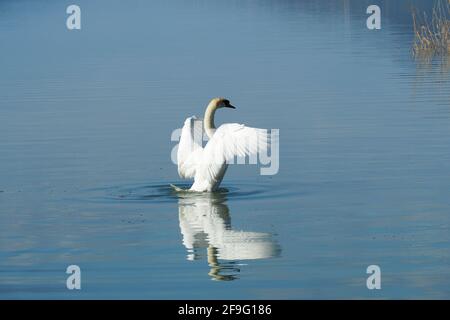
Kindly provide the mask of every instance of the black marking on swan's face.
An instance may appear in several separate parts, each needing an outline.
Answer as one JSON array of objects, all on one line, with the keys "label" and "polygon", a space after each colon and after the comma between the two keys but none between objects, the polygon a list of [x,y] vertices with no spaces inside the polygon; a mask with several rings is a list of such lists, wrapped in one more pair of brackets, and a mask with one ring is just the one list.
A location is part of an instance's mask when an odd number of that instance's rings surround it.
[{"label": "black marking on swan's face", "polygon": [[224,98],[221,102],[220,108],[221,107],[230,108],[234,109],[236,108],[232,105],[231,105],[229,100],[225,99]]}]

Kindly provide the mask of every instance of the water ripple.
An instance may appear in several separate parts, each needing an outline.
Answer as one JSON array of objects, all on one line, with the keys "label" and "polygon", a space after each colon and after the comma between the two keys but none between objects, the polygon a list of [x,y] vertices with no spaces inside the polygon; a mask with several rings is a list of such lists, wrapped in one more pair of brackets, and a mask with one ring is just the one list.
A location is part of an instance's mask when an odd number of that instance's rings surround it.
[{"label": "water ripple", "polygon": [[[169,183],[157,182],[148,184],[135,184],[98,188],[86,190],[90,195],[88,198],[92,200],[109,201],[132,202],[167,203],[175,202],[178,198],[195,197],[203,193],[175,191]],[[230,183],[230,185],[226,184],[213,193],[216,195],[222,195],[229,199],[239,200],[240,199],[250,200],[254,199],[287,197],[293,194],[292,189],[288,186],[276,187],[272,184],[264,183],[254,184],[256,183]],[[178,183],[173,183],[178,187],[186,190],[190,187],[190,183]]]}]

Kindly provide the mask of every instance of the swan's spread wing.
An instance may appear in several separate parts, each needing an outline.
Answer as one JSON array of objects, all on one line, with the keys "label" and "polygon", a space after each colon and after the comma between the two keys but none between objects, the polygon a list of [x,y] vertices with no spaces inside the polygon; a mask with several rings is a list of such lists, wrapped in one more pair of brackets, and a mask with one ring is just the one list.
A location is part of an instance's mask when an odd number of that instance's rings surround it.
[{"label": "swan's spread wing", "polygon": [[201,164],[197,173],[202,176],[201,178],[211,182],[214,182],[222,179],[224,172],[226,168],[226,164],[232,162],[235,157],[255,156],[258,152],[265,152],[268,147],[268,139],[267,130],[249,127],[241,124],[232,123],[222,125],[218,128],[210,140],[205,147],[201,159]]},{"label": "swan's spread wing", "polygon": [[197,119],[194,115],[186,119],[181,134],[180,141],[178,147],[177,155],[178,171],[181,178],[194,178],[196,172],[197,164],[199,163],[203,149],[202,146],[202,142],[203,128],[202,121]]}]

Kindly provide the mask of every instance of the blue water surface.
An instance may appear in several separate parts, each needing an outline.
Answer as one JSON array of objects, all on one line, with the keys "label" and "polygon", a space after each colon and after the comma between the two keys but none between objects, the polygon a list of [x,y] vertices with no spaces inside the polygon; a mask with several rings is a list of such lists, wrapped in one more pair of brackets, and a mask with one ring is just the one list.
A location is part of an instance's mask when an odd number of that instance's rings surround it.
[{"label": "blue water surface", "polygon": [[[60,1],[0,1],[0,299],[65,299],[221,299],[450,298],[450,62],[440,58],[425,61],[411,57],[412,32],[411,5],[429,11],[433,1],[378,1],[382,11],[382,30],[368,30],[366,25],[368,1],[273,1],[162,1],[76,1],[81,8],[82,30],[66,29],[66,2]],[[186,116],[202,115],[207,102],[215,96],[226,96],[238,109],[217,111],[217,123],[240,122],[259,128],[280,129],[279,172],[270,176],[261,175],[258,165],[231,165],[218,194],[193,196],[174,192],[168,184],[189,187],[179,176],[170,156],[176,142],[170,140],[173,129],[181,127]],[[366,267],[378,264],[382,273],[382,290],[366,289]],[[82,290],[66,289],[66,267],[73,264],[80,266]]]}]

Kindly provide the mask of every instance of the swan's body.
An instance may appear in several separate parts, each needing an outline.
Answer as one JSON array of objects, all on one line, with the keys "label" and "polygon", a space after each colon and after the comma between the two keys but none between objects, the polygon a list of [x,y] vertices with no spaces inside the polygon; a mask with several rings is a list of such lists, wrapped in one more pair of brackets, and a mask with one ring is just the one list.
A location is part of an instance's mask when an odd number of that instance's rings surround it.
[{"label": "swan's body", "polygon": [[[233,123],[220,125],[216,130],[214,123],[214,115],[216,110],[220,108],[236,108],[230,104],[228,100],[220,98],[214,98],[208,105],[205,112],[203,123],[194,116],[187,118],[182,129],[181,136],[177,152],[178,164],[178,171],[181,178],[194,178],[194,182],[189,190],[199,192],[208,192],[215,191],[220,184],[224,176],[230,161],[237,157],[256,155],[260,151],[265,151],[267,148],[267,131],[263,129],[252,128],[241,124]],[[203,129],[210,140],[203,149],[202,143]]]}]

